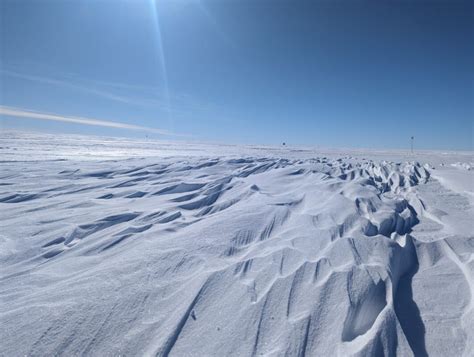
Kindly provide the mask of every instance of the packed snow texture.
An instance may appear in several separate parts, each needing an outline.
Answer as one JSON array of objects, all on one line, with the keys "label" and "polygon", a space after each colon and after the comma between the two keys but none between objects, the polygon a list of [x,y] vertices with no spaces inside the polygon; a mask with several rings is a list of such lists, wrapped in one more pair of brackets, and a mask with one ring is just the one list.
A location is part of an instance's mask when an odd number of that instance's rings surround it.
[{"label": "packed snow texture", "polygon": [[471,356],[474,350],[474,315],[473,152],[420,152],[413,155],[404,151],[336,150],[192,144],[4,133],[0,141],[0,356],[108,355],[145,356],[397,356]]}]

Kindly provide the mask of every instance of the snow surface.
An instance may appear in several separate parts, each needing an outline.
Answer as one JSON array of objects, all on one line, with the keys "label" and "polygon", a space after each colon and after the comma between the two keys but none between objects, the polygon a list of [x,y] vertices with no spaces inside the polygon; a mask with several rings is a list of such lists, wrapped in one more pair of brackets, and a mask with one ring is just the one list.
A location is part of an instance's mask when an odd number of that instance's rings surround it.
[{"label": "snow surface", "polygon": [[217,145],[129,140],[9,132],[0,134],[0,356],[106,355],[147,356],[332,356],[365,355],[472,356],[474,349],[474,244],[473,221],[474,173],[472,152],[422,152],[327,149]]}]

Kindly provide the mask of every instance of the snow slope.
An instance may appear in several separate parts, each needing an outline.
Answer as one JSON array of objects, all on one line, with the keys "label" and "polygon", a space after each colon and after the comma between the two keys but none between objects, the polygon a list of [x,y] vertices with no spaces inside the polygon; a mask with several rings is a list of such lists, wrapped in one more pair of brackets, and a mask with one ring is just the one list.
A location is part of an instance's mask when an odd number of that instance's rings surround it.
[{"label": "snow slope", "polygon": [[0,139],[0,262],[0,356],[85,355],[232,356],[364,356],[368,355],[471,356],[474,349],[474,312],[473,153],[423,152],[411,155],[401,151],[335,150],[171,143],[14,133],[3,133]]}]

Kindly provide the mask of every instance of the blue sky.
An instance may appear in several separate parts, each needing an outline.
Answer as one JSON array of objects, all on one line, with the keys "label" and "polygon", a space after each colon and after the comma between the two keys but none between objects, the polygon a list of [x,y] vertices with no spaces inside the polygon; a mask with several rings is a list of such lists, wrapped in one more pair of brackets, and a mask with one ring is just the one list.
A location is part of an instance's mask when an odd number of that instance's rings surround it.
[{"label": "blue sky", "polygon": [[403,148],[409,146],[409,137],[414,134],[418,148],[473,149],[474,91],[474,3],[470,1],[297,1],[197,0],[159,1],[146,0],[48,1],[1,0],[0,5],[0,130],[18,129],[89,134],[240,143],[313,145],[339,147]]}]

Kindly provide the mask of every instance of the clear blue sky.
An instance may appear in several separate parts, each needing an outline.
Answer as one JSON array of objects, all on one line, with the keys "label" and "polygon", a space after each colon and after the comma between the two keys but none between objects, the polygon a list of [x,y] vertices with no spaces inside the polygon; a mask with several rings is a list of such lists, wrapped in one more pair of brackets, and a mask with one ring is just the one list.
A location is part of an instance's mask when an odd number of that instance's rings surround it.
[{"label": "clear blue sky", "polygon": [[474,91],[474,1],[312,1],[204,0],[159,1],[146,0],[46,1],[0,0],[0,82],[0,130],[20,129],[107,135],[243,143],[279,144],[283,141],[297,145],[394,148],[409,146],[409,136],[414,135],[419,148],[473,149]]}]

